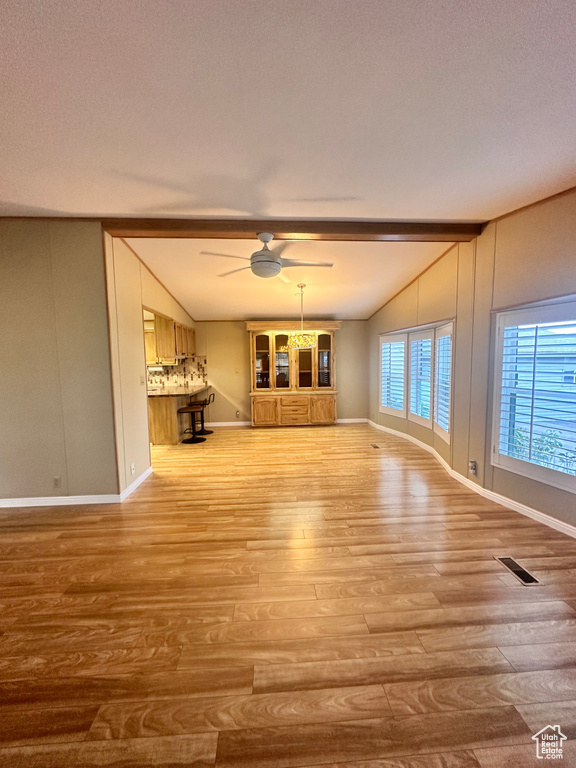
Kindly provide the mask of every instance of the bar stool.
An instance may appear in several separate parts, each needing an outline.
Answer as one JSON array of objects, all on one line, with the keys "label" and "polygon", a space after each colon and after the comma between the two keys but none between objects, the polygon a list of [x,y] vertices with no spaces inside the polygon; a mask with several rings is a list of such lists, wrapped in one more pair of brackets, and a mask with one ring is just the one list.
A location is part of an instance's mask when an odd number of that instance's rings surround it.
[{"label": "bar stool", "polygon": [[196,433],[199,435],[204,435],[213,434],[213,430],[209,430],[205,429],[204,409],[209,405],[214,402],[215,397],[214,393],[211,393],[208,398],[200,402],[203,406],[200,412],[201,422],[201,429]]},{"label": "bar stool", "polygon": [[197,436],[196,423],[196,413],[203,413],[204,406],[203,402],[194,403],[192,401],[191,403],[178,409],[178,413],[190,413],[191,417],[191,428],[186,429],[184,434],[191,433],[193,437],[182,440],[182,443],[191,444],[204,442],[207,438]]},{"label": "bar stool", "polygon": [[[215,397],[214,393],[211,393],[210,396],[202,401],[193,401],[192,399],[188,405],[178,409],[178,413],[191,413],[191,428],[186,430],[185,433],[192,433],[192,437],[182,440],[183,443],[197,443],[205,441],[204,435],[213,434],[213,431],[205,429],[204,412],[205,408],[214,401]],[[200,414],[201,424],[200,430],[197,430],[196,417],[197,412]]]}]

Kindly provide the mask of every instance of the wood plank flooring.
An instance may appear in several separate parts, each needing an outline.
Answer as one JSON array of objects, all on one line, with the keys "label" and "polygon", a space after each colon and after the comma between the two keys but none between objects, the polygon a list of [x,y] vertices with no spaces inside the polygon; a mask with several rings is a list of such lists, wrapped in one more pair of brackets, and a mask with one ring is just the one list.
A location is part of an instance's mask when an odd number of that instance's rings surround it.
[{"label": "wood plank flooring", "polygon": [[[450,478],[431,456],[410,443],[361,425],[276,429],[219,429],[202,444],[153,448],[154,473],[124,504],[0,510],[0,768],[177,768],[489,768],[538,766],[532,734],[549,724],[559,724],[567,737],[563,766],[576,762],[576,541],[476,495]],[[511,555],[541,580],[541,586],[522,587],[494,558]]]}]

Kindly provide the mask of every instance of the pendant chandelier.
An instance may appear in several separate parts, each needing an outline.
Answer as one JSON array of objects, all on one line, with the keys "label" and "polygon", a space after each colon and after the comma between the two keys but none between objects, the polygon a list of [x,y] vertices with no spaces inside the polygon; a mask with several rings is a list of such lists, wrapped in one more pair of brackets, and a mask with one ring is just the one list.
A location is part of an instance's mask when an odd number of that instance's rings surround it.
[{"label": "pendant chandelier", "polygon": [[290,333],[287,344],[287,348],[292,349],[307,349],[316,347],[317,343],[316,335],[311,333],[304,332],[303,323],[303,292],[306,285],[302,283],[298,284],[300,291],[301,315],[301,327],[300,331]]}]

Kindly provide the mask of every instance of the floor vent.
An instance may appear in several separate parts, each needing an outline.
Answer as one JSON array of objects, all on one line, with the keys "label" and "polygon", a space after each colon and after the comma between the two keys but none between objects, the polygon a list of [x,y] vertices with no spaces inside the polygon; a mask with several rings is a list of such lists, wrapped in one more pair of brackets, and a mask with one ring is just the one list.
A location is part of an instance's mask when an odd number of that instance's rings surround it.
[{"label": "floor vent", "polygon": [[539,584],[540,582],[520,565],[511,557],[500,557],[495,558],[500,562],[524,585],[530,585]]},{"label": "floor vent", "polygon": [[371,444],[371,447],[375,449],[379,449],[379,445],[375,444]]}]

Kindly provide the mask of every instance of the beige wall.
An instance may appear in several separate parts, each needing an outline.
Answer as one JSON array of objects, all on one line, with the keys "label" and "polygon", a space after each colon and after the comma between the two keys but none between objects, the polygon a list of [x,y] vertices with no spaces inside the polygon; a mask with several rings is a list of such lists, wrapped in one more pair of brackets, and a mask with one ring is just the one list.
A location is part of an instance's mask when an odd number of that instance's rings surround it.
[{"label": "beige wall", "polygon": [[[104,263],[100,224],[38,220],[0,220],[0,305],[2,309],[1,357],[5,364],[0,401],[0,498],[14,498],[114,494],[118,492],[110,370]],[[61,488],[54,488],[54,477],[61,477]]]},{"label": "beige wall", "polygon": [[335,335],[335,349],[336,387],[338,392],[337,419],[365,419],[368,415],[368,386],[369,382],[367,365],[368,353],[368,321],[345,320]]},{"label": "beige wall", "polygon": [[215,398],[214,402],[207,410],[206,417],[209,423],[233,423],[251,421],[250,402],[250,365],[249,336],[245,322],[224,321],[196,322],[197,344],[198,353],[206,355],[207,363],[208,381]]},{"label": "beige wall", "polygon": [[110,322],[110,340],[113,378],[118,468],[120,491],[124,490],[150,467],[150,452],[148,426],[146,373],[142,313],[142,306],[171,317],[190,326],[194,326],[194,322],[159,282],[145,267],[121,239],[105,235],[106,268]]},{"label": "beige wall", "polygon": [[[444,257],[369,320],[369,356],[370,378],[369,407],[370,419],[379,424],[405,432],[434,447],[456,471],[482,486],[558,519],[576,525],[576,505],[574,495],[492,466],[490,462],[491,443],[494,342],[494,311],[565,295],[576,294],[576,258],[573,251],[576,238],[576,191],[549,200],[489,224],[474,243],[456,245]],[[452,318],[456,318],[452,426],[451,447],[430,431],[408,421],[379,413],[379,353],[378,334]],[[478,474],[474,476],[468,474],[468,459],[477,461]]]}]

